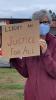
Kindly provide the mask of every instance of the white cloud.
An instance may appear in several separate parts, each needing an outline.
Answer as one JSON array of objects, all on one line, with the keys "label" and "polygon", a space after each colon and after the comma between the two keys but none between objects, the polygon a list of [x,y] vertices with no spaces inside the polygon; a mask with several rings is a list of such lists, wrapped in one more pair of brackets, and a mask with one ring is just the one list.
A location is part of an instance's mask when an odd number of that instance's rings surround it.
[{"label": "white cloud", "polygon": [[54,11],[56,11],[56,0],[51,0],[53,1],[49,0],[41,0],[43,1],[37,0],[4,0],[0,1],[0,16],[6,17],[5,16],[9,17],[13,16],[11,17],[30,17],[33,12],[40,9],[50,9]]}]

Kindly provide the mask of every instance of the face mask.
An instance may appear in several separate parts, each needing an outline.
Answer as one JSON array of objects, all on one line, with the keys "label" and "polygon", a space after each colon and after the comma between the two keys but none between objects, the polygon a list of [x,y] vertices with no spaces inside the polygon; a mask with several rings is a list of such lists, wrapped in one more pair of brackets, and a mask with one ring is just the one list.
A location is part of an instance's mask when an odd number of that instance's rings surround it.
[{"label": "face mask", "polygon": [[40,26],[40,35],[47,35],[47,34],[50,30],[50,25],[48,24],[41,23]]}]

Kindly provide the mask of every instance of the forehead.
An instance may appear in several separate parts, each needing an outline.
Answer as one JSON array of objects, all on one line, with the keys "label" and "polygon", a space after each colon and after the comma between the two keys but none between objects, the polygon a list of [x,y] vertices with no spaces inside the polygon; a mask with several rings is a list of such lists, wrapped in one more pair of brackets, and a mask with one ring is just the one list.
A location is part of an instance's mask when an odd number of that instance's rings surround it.
[{"label": "forehead", "polygon": [[45,16],[41,18],[40,21],[48,21],[48,17],[46,16]]}]

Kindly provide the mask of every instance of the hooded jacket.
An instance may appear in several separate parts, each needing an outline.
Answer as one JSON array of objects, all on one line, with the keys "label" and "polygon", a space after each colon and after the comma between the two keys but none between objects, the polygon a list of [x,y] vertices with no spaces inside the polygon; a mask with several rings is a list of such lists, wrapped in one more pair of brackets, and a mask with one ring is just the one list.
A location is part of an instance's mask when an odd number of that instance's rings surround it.
[{"label": "hooded jacket", "polygon": [[21,58],[23,59],[15,58],[11,58],[10,61],[11,66],[14,66],[15,68],[22,76],[27,78],[26,85],[25,83],[24,96],[24,100],[56,100],[56,37],[51,34],[47,34],[46,37],[47,46],[47,50],[46,50],[45,54],[41,54],[40,56],[26,57]]}]

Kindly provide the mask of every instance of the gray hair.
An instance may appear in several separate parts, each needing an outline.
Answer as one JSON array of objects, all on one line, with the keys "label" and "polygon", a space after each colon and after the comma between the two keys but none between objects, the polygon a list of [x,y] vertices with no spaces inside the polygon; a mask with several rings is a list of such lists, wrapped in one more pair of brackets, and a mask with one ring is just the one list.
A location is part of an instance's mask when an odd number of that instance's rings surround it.
[{"label": "gray hair", "polygon": [[45,16],[47,17],[49,22],[53,21],[52,20],[52,18],[49,12],[49,11],[43,9],[43,10],[38,11],[34,12],[32,16],[32,20],[39,20],[43,19],[44,15]]}]

